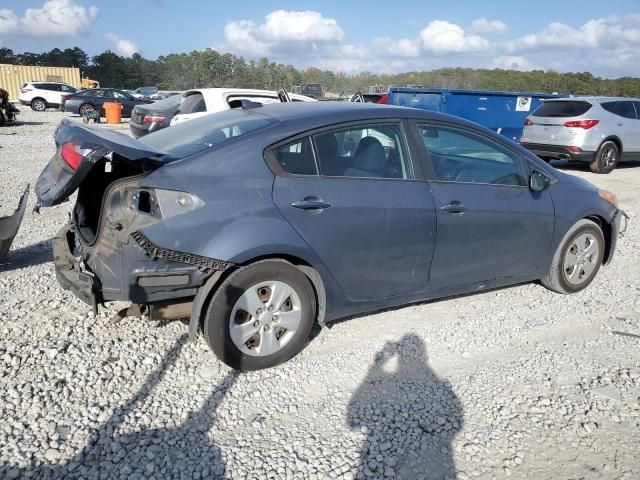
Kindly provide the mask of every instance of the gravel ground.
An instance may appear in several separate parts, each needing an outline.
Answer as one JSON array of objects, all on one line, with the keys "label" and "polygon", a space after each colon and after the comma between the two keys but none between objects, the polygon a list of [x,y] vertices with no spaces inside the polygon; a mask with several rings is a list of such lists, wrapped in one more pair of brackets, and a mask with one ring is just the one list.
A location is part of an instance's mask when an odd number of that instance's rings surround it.
[{"label": "gravel ground", "polygon": [[[248,479],[399,478],[516,478],[551,479],[640,478],[640,163],[600,176],[566,164],[558,166],[615,192],[632,219],[612,265],[603,269],[587,291],[564,297],[532,284],[412,306],[337,323],[319,332],[302,353],[287,364],[270,370],[237,375],[215,359],[202,341],[186,343],[186,324],[128,319],[115,326],[107,321],[122,305],[114,305],[93,319],[88,307],[56,284],[49,241],[67,217],[71,203],[27,215],[6,264],[0,266],[0,478],[102,478],[107,479],[224,478]],[[35,113],[23,108],[18,125],[0,129],[0,204],[4,213],[13,210],[23,184],[34,181],[54,150],[52,135],[63,114],[56,112]],[[127,124],[115,128],[128,132]]]}]

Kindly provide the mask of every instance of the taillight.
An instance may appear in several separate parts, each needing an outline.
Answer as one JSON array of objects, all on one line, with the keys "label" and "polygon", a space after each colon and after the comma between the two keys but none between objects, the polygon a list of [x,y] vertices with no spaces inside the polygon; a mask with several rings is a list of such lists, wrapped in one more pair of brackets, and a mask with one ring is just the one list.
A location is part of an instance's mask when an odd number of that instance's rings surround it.
[{"label": "taillight", "polygon": [[69,142],[62,145],[60,154],[67,165],[73,169],[74,171],[77,170],[87,155],[93,151],[90,149],[83,149],[81,145]]},{"label": "taillight", "polygon": [[529,126],[534,125],[534,122],[532,121],[528,118],[526,118],[524,124],[524,126]]},{"label": "taillight", "polygon": [[599,120],[587,119],[589,120],[578,120],[565,122],[564,125],[565,127],[576,128],[589,129],[593,127],[599,123]]},{"label": "taillight", "polygon": [[143,118],[143,123],[159,123],[164,121],[166,117],[165,116],[157,115],[145,115],[144,120]]},{"label": "taillight", "polygon": [[566,149],[572,152],[582,152],[582,148],[577,146],[567,146]]},{"label": "taillight", "polygon": [[28,92],[33,90],[30,88],[21,88],[21,93],[26,93]]}]

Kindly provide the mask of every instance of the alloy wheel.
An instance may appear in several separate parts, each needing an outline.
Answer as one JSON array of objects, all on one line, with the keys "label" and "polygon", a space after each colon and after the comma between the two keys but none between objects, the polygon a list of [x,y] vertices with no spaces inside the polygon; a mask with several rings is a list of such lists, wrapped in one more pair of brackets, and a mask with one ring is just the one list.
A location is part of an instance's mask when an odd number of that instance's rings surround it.
[{"label": "alloy wheel", "polygon": [[600,246],[595,236],[590,233],[583,233],[576,237],[567,250],[565,256],[563,264],[563,269],[566,281],[573,285],[580,285],[589,280],[591,275],[596,268],[599,260]]},{"label": "alloy wheel", "polygon": [[616,149],[610,146],[602,150],[601,159],[602,165],[604,169],[608,170],[614,167],[617,159],[617,154]]},{"label": "alloy wheel", "polygon": [[40,100],[35,100],[32,102],[32,106],[34,110],[39,111],[43,111],[46,109],[46,105],[44,101]]},{"label": "alloy wheel", "polygon": [[271,355],[284,348],[294,336],[302,322],[302,311],[300,298],[293,288],[285,282],[273,280],[259,283],[247,289],[236,302],[232,310],[229,320],[229,333],[234,344],[243,354],[261,357]]}]

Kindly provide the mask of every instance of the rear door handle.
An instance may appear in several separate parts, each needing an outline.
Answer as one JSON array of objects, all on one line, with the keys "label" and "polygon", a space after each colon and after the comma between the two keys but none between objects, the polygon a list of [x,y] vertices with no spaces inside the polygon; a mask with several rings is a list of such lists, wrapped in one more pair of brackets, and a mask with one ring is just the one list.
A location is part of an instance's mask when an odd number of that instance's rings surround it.
[{"label": "rear door handle", "polygon": [[462,203],[462,202],[456,200],[451,202],[447,205],[440,207],[441,210],[449,213],[456,214],[460,214],[464,213],[468,210],[467,209]]},{"label": "rear door handle", "polygon": [[306,197],[305,199],[297,201],[292,202],[291,205],[292,207],[304,210],[321,210],[326,209],[331,207],[331,204],[326,202],[319,198],[315,197]]}]

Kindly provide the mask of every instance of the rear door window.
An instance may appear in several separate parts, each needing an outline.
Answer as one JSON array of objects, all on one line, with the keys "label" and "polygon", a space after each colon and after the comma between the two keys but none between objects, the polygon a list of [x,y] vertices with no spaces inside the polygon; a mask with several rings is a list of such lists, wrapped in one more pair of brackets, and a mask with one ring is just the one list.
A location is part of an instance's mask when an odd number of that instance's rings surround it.
[{"label": "rear door window", "polygon": [[207,111],[205,101],[203,95],[200,93],[195,93],[187,96],[183,98],[179,110],[178,114],[187,114],[198,113]]},{"label": "rear door window", "polygon": [[310,137],[306,137],[280,147],[274,150],[275,156],[282,170],[289,174],[300,175],[317,175],[318,173]]},{"label": "rear door window", "polygon": [[610,102],[604,102],[600,105],[606,110],[619,116],[626,118],[633,119],[637,119],[636,112],[632,101],[614,101]]},{"label": "rear door window", "polygon": [[515,186],[527,186],[522,160],[514,153],[488,138],[472,132],[458,128],[433,125],[417,125],[425,147],[429,153],[436,175],[436,180],[445,182],[468,183]]},{"label": "rear door window", "polygon": [[546,100],[540,105],[532,115],[539,117],[573,117],[585,114],[592,106],[589,102],[583,101],[561,101],[557,100],[551,101]]}]

